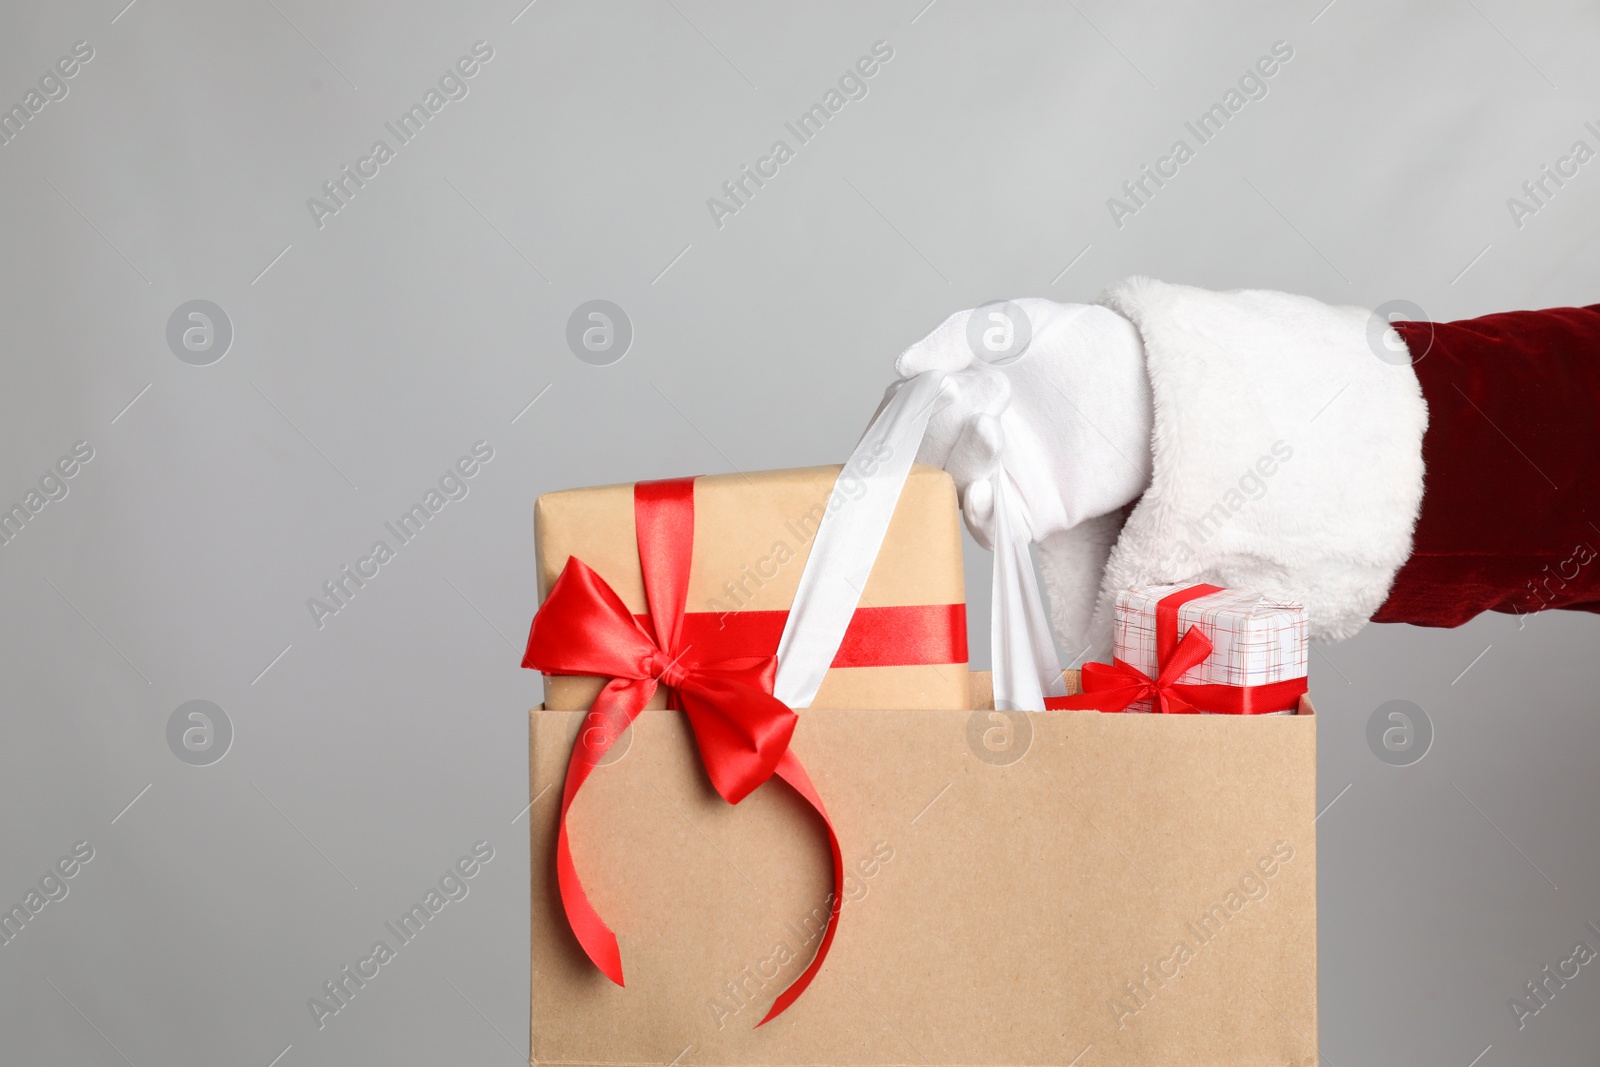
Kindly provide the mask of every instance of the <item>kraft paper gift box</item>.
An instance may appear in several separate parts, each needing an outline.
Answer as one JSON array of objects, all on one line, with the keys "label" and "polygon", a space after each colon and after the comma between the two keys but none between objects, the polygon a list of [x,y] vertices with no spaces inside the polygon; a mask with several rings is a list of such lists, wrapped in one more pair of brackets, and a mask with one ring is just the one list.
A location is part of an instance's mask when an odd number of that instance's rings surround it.
[{"label": "kraft paper gift box", "polygon": [[782,784],[767,783],[734,807],[711,790],[683,714],[646,710],[594,771],[568,815],[574,857],[595,906],[618,934],[628,985],[612,985],[581,952],[562,909],[553,860],[562,783],[584,712],[535,710],[530,717],[532,888],[532,1062],[570,1065],[719,1067],[1060,1066],[1303,1067],[1317,1063],[1315,777],[1315,719],[1304,699],[1293,716],[1110,715],[1080,711],[987,711],[988,676],[972,674],[975,710],[803,709],[790,747],[809,769],[836,828],[847,873],[833,949],[810,988],[786,1012],[758,1029],[753,1025],[813,956],[832,884],[825,836],[813,812]]},{"label": "kraft paper gift box", "polygon": [[[1159,674],[1157,629],[1158,607],[1163,600],[1191,589],[1215,590],[1185,601],[1177,607],[1177,633],[1181,635],[1197,626],[1213,644],[1209,656],[1176,679],[1183,684],[1222,685],[1241,688],[1282,683],[1307,677],[1309,650],[1306,615],[1303,605],[1279,601],[1249,591],[1177,584],[1138,587],[1120,591],[1114,601],[1113,654],[1153,679]],[[1152,712],[1151,700],[1138,700],[1127,706],[1127,712]]]},{"label": "kraft paper gift box", "polygon": [[[914,651],[887,665],[840,665],[881,661],[880,648],[854,624],[811,706],[898,708],[962,708],[968,703],[965,597],[958,509],[953,480],[942,470],[916,464],[907,478],[876,560],[861,593],[855,621],[887,621],[900,639],[921,629]],[[711,644],[743,626],[760,633],[761,655],[774,652],[820,521],[829,507],[849,507],[851,500],[848,477],[834,490],[842,467],[828,466],[700,477],[694,480],[692,555],[686,601],[684,643]],[[544,493],[535,504],[536,551],[541,604],[571,556],[578,558],[600,575],[636,617],[648,611],[636,536],[634,485],[623,484]],[[546,675],[544,706],[554,709],[588,708],[603,683],[599,678]],[[659,690],[647,707],[666,707],[666,693]]]}]

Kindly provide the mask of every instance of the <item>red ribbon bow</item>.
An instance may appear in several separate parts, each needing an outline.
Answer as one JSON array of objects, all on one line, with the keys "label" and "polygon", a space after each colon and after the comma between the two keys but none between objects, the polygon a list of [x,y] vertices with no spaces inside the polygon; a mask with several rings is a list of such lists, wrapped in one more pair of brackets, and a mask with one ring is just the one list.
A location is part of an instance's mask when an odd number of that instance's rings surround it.
[{"label": "red ribbon bow", "polygon": [[1080,696],[1046,698],[1046,708],[1121,712],[1135,701],[1150,700],[1161,714],[1264,714],[1293,708],[1307,689],[1305,676],[1254,686],[1235,686],[1220,684],[1181,683],[1177,680],[1208,657],[1214,647],[1208,636],[1197,627],[1191,627],[1180,640],[1177,632],[1179,607],[1186,602],[1223,591],[1220,587],[1200,583],[1168,595],[1157,603],[1156,618],[1158,676],[1153,678],[1116,656],[1110,665],[1092,662],[1082,666]]},{"label": "red ribbon bow", "polygon": [[772,655],[711,660],[681,641],[693,536],[693,478],[635,484],[636,533],[651,627],[648,631],[602,578],[578,558],[570,558],[533,621],[523,666],[554,674],[603,676],[609,679],[590,709],[608,728],[581,730],[572,750],[564,785],[557,841],[558,885],[569,924],[586,954],[615,984],[624,985],[617,938],[590,904],[572,859],[567,828],[567,812],[582,785],[617,737],[638,716],[659,685],[668,687],[670,706],[685,711],[704,765],[715,790],[734,805],[774,775],[788,783],[814,808],[828,829],[835,884],[828,924],[812,962],[796,981],[780,994],[757,1027],[779,1015],[803,993],[821,967],[834,937],[843,897],[843,860],[834,829],[806,771],[788,746],[799,718],[772,694],[777,658]]}]

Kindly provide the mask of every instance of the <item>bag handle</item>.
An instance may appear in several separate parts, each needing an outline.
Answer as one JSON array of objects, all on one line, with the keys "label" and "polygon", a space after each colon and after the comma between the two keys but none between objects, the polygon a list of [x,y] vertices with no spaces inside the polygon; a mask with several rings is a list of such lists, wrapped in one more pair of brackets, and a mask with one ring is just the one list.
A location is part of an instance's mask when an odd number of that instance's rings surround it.
[{"label": "bag handle", "polygon": [[[791,707],[806,707],[814,700],[857,606],[932,414],[949,400],[943,387],[951,372],[929,370],[897,383],[841,472],[815,536],[780,642],[774,696]],[[995,700],[997,710],[1043,710],[1045,697],[1066,695],[1065,683],[1043,610],[1028,545],[1031,526],[1019,493],[1002,467],[991,476],[995,513],[995,542],[990,638]],[[863,483],[853,498],[841,490],[846,475]]]}]

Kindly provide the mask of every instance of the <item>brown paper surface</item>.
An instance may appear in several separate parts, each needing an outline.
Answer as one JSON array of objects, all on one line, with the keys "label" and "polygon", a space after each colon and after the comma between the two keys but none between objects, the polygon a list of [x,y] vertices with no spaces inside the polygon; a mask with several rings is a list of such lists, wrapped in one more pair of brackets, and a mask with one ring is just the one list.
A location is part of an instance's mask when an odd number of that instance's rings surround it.
[{"label": "brown paper surface", "polygon": [[[828,505],[841,467],[829,466],[701,477],[695,485],[695,533],[686,610],[691,612],[789,609],[819,522]],[[940,469],[915,464],[910,472],[877,560],[862,591],[862,607],[965,603],[958,510],[952,479]],[[602,576],[634,614],[648,611],[638,559],[631,484],[546,492],[535,504],[536,549],[541,602],[570,556],[579,557]],[[833,669],[827,675],[813,707],[962,708],[969,704],[965,663]],[[603,683],[596,678],[545,677],[545,706],[554,709],[587,708]],[[665,707],[665,694],[658,693],[650,707]]]},{"label": "brown paper surface", "polygon": [[850,877],[835,947],[810,990],[784,1015],[757,1031],[751,1027],[811,957],[829,885],[826,837],[804,804],[774,780],[733,808],[711,792],[680,714],[647,712],[580,793],[570,819],[575,861],[594,904],[619,937],[628,988],[615,987],[581,954],[559,905],[553,859],[561,780],[582,712],[532,712],[530,773],[533,876],[532,1062],[574,1065],[1004,1065],[1302,1067],[1316,1063],[1315,717],[1138,716],[1075,712],[816,710],[804,711],[793,743],[835,821]]}]

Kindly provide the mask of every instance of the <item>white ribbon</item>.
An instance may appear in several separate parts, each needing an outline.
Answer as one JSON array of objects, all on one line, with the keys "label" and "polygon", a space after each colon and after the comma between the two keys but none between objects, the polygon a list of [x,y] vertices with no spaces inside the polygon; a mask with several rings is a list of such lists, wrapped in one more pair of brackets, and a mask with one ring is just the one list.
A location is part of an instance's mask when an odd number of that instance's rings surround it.
[{"label": "white ribbon", "polygon": [[[843,468],[816,534],[779,644],[775,695],[790,707],[806,707],[813,701],[855,611],[932,414],[939,407],[947,372],[927,371],[899,383]],[[991,607],[991,651],[996,709],[1005,710],[1043,710],[1045,696],[1066,694],[1059,661],[1045,618],[1028,545],[1030,529],[1026,509],[1003,467],[990,476],[995,511],[993,589]]]}]

